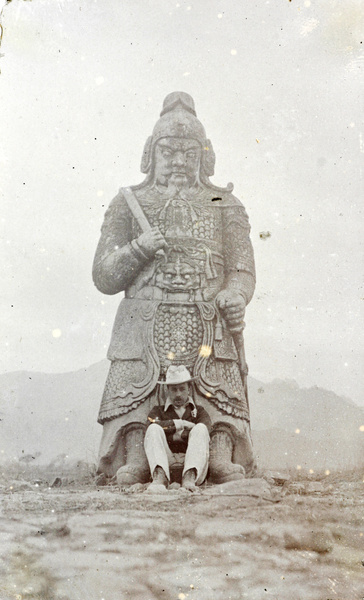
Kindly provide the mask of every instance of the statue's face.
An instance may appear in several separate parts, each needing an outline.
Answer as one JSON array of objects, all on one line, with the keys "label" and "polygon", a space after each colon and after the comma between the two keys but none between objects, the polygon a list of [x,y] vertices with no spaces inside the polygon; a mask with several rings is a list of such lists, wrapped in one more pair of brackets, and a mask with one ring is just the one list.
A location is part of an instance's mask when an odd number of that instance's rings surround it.
[{"label": "statue's face", "polygon": [[159,184],[168,186],[169,184],[173,184],[177,186],[192,186],[197,182],[200,165],[201,153],[201,148],[199,143],[192,139],[184,139],[169,137],[171,138],[164,138],[157,142],[155,149],[155,154],[154,158],[155,162],[155,179]]}]

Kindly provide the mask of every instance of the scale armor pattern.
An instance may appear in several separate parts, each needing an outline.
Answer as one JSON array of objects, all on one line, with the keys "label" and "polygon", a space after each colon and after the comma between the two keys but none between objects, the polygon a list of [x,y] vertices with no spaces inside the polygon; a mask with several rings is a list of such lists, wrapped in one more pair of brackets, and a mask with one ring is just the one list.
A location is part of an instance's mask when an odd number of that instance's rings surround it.
[{"label": "scale armor pattern", "polygon": [[[221,223],[221,214],[217,211],[208,210],[200,204],[200,199],[194,203],[193,208],[197,220],[188,217],[184,222],[185,233],[195,239],[217,241],[217,233],[216,229],[220,227]],[[139,200],[151,226],[158,227],[162,234],[166,235],[169,228],[174,225],[173,214],[168,210],[166,215],[162,211],[162,206],[157,207],[150,204],[150,200],[148,197],[148,203],[144,205],[145,198],[141,192]],[[132,221],[132,237],[136,239],[142,232],[138,223],[133,216]]]},{"label": "scale armor pattern", "polygon": [[195,362],[203,339],[203,325],[198,308],[194,305],[177,305],[161,304],[157,311],[154,326],[154,340],[161,367],[161,374],[164,375],[167,369],[170,364],[183,364],[189,368],[193,368]]},{"label": "scale armor pattern", "polygon": [[215,239],[215,218],[213,214],[204,214],[201,219],[197,222],[193,223],[193,236],[197,238],[207,239],[211,240]]},{"label": "scale armor pattern", "polygon": [[208,379],[214,382],[218,380],[217,368],[216,363],[212,358],[209,358],[206,365],[206,374]]},{"label": "scale armor pattern", "polygon": [[210,401],[217,407],[224,412],[232,416],[249,420],[249,411],[238,365],[233,361],[219,361],[218,365],[214,358],[210,357],[206,366],[206,377],[212,382],[222,381],[237,397],[231,397],[221,390],[220,391],[221,396],[226,398],[223,400],[212,397]]},{"label": "scale armor pattern", "polygon": [[[196,207],[195,211],[198,217],[198,221],[194,221],[189,224],[188,233],[190,235],[195,239],[203,239],[216,241],[216,230],[217,218],[220,222],[220,215],[208,213]],[[161,232],[165,234],[168,229],[173,223],[173,221],[161,220],[157,224]]]},{"label": "scale armor pattern", "polygon": [[[103,402],[107,403],[108,400],[113,399],[129,384],[143,379],[146,373],[146,366],[140,361],[113,360],[111,363],[104,390],[103,397]],[[145,397],[143,399],[130,405],[121,405],[118,409],[118,414],[125,414],[136,408],[138,406],[145,401]]]},{"label": "scale armor pattern", "polygon": [[[234,271],[245,271],[249,273],[253,276],[255,282],[255,272],[253,248],[250,241],[249,234],[245,220],[245,214],[242,209],[238,210],[229,210],[226,211],[224,229],[223,234],[224,238],[225,252],[227,259],[226,269]],[[239,244],[236,243],[236,234],[237,230],[245,232]],[[253,295],[254,287],[252,282],[253,287],[249,295]]]},{"label": "scale armor pattern", "polygon": [[240,371],[238,366],[236,362],[230,361],[224,361],[222,364],[222,375],[223,379],[229,386],[238,397],[243,399],[244,395],[244,391],[241,378]]}]

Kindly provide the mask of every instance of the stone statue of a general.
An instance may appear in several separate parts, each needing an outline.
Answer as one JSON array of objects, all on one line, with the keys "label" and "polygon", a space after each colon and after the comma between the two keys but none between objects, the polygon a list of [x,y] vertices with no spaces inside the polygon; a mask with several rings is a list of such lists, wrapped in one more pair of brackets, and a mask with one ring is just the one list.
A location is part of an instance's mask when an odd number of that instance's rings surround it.
[{"label": "stone statue of a general", "polygon": [[203,126],[197,118],[193,98],[184,92],[173,92],[165,98],[161,115],[145,145],[140,170],[147,175],[141,184],[120,190],[107,209],[93,265],[93,278],[98,289],[105,294],[125,293],[116,316],[107,358],[111,361],[98,419],[103,426],[98,472],[125,485],[148,481],[150,474],[143,445],[148,413],[154,405],[164,403],[162,387],[158,384],[171,364],[186,366],[193,377],[194,400],[207,410],[212,421],[209,473],[210,481],[218,483],[253,475],[256,467],[251,438],[242,329],[245,308],[252,298],[255,285],[255,272],[248,217],[242,204],[232,193],[232,183],[225,188],[216,187],[208,179],[214,172],[215,154]]}]

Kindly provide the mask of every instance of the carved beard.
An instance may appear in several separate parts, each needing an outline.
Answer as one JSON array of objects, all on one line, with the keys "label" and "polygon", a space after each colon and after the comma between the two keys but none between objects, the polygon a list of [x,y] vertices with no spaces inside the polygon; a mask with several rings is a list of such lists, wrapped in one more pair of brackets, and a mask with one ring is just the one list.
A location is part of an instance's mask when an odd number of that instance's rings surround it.
[{"label": "carved beard", "polygon": [[188,180],[186,175],[176,174],[172,173],[168,180],[168,186],[173,185],[179,188],[182,187],[190,187],[190,184]]},{"label": "carved beard", "polygon": [[197,176],[194,182],[192,182],[188,179],[186,175],[176,174],[172,173],[167,176],[162,176],[164,175],[158,177],[158,183],[164,186],[169,189],[177,189],[179,190],[189,188],[194,186],[197,180]]}]

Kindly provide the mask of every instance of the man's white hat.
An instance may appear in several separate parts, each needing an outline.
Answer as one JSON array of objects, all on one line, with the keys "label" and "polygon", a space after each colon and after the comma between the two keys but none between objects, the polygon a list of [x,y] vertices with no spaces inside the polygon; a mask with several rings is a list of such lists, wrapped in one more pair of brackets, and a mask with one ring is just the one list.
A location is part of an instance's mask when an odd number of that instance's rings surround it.
[{"label": "man's white hat", "polygon": [[159,384],[170,385],[177,385],[183,383],[189,382],[196,378],[192,377],[187,369],[184,365],[169,365],[166,375],[166,381],[158,381]]}]

